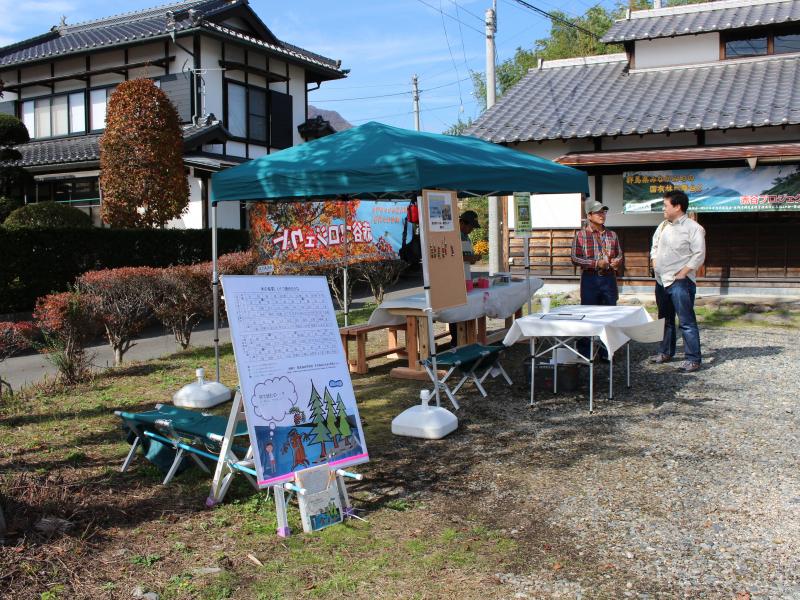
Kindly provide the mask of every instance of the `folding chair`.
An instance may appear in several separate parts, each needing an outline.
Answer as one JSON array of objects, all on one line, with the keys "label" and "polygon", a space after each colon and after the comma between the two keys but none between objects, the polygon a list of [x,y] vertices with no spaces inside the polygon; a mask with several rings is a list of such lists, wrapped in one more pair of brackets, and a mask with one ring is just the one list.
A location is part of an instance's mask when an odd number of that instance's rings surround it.
[{"label": "folding chair", "polygon": [[[484,345],[475,343],[436,354],[437,371],[439,367],[448,368],[444,376],[439,380],[433,370],[432,357],[420,361],[428,373],[433,383],[441,386],[455,408],[460,408],[455,396],[464,384],[469,380],[473,382],[483,397],[488,397],[482,384],[489,374],[495,371],[494,376],[498,374],[502,375],[508,384],[513,385],[510,377],[499,362],[500,354],[506,348],[501,345]],[[446,383],[452,374],[458,370],[462,375],[460,380],[451,390]],[[485,368],[482,374],[478,371]]]},{"label": "folding chair", "polygon": [[[138,413],[115,411],[132,437],[130,450],[123,463],[120,471],[125,472],[133,460],[140,444],[146,458],[167,474],[162,484],[167,485],[176,474],[188,467],[185,463],[186,458],[192,459],[201,469],[210,474],[210,471],[200,457],[217,462],[221,443],[227,423],[227,418],[220,416],[209,415],[168,405],[157,404],[154,410]],[[257,485],[245,468],[252,471],[252,448],[236,447],[237,452],[244,454],[244,458],[237,462],[252,484],[258,489]],[[248,436],[246,422],[238,423],[235,436]]]}]

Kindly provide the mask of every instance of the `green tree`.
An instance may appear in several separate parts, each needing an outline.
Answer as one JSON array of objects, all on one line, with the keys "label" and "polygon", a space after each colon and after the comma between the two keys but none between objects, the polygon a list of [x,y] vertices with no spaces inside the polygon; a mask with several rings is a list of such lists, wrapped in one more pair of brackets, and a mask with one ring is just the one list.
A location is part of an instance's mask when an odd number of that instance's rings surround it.
[{"label": "green tree", "polygon": [[[325,443],[330,442],[331,438],[325,423],[325,417],[322,405],[322,398],[312,382],[312,390],[308,404],[308,408],[311,415],[311,420],[315,426],[311,433],[313,436],[311,444],[321,444],[321,449],[320,457],[326,457],[326,452]],[[325,393],[328,393],[326,388]]]},{"label": "green tree", "polygon": [[102,212],[104,221],[114,227],[162,227],[169,221],[180,216],[188,206],[189,190],[183,160],[183,140],[178,113],[166,95],[150,79],[136,79],[121,83],[109,99],[105,131],[100,141],[100,183],[104,193]]},{"label": "green tree", "polygon": [[90,216],[77,208],[51,201],[43,202],[24,205],[12,211],[4,221],[3,227],[10,230],[29,229],[82,228],[91,228],[92,224]]},{"label": "green tree", "polygon": [[326,405],[326,425],[332,439],[335,448],[338,448],[337,435],[340,434],[336,424],[336,412],[333,398],[326,387],[324,394],[324,398]]},{"label": "green tree", "polygon": [[352,435],[352,430],[350,426],[346,412],[346,408],[340,394],[337,394],[337,405],[338,425],[337,427],[341,435],[346,444],[346,439]]},{"label": "green tree", "polygon": [[[14,163],[23,157],[13,146],[29,142],[29,134],[24,124],[18,119],[10,115],[0,114],[0,199],[7,198],[20,191],[21,185],[31,176],[22,168]],[[11,211],[6,209],[6,215],[0,215],[0,221]],[[4,205],[9,203],[4,201]]]}]

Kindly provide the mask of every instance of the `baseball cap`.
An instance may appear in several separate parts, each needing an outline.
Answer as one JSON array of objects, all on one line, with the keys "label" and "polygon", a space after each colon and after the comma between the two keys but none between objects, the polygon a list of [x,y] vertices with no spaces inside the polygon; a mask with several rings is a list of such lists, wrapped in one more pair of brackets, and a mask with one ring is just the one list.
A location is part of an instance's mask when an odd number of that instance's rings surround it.
[{"label": "baseball cap", "polygon": [[460,221],[464,222],[465,224],[470,225],[476,228],[481,228],[476,211],[468,210],[460,215]]},{"label": "baseball cap", "polygon": [[586,214],[597,212],[604,210],[607,211],[608,207],[599,202],[595,200],[587,200],[584,205]]}]

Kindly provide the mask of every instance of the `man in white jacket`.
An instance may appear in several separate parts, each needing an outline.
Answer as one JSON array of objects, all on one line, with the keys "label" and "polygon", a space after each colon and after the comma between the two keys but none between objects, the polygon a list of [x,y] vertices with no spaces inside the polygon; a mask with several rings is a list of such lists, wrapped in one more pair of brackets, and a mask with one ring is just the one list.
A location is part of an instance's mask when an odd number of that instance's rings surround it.
[{"label": "man in white jacket", "polygon": [[680,191],[670,191],[664,195],[664,222],[658,227],[652,241],[651,258],[656,280],[655,292],[659,318],[665,318],[664,336],[657,355],[652,358],[652,362],[659,364],[670,361],[676,352],[676,336],[675,317],[677,316],[684,343],[685,360],[678,369],[688,374],[698,370],[702,362],[699,331],[694,310],[697,270],[703,265],[706,252],[704,228],[686,215],[689,203],[687,195]]}]

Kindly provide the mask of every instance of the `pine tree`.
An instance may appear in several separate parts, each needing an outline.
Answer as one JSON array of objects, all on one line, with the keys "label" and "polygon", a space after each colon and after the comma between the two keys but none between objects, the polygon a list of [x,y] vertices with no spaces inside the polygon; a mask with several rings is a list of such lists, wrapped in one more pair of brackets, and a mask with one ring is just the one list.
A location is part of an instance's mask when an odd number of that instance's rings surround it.
[{"label": "pine tree", "polygon": [[[323,458],[327,455],[325,443],[331,441],[331,437],[325,424],[325,416],[323,412],[322,402],[322,398],[312,382],[312,390],[308,406],[311,414],[311,419],[315,426],[311,433],[313,437],[310,444],[321,444],[321,452],[320,456]],[[328,393],[326,388],[325,393]]]},{"label": "pine tree", "polygon": [[346,412],[346,408],[340,395],[337,393],[337,400],[338,428],[340,434],[345,442],[352,434],[352,430],[349,424]]},{"label": "pine tree", "polygon": [[325,397],[327,417],[326,420],[327,428],[333,440],[334,448],[338,448],[337,436],[340,433],[336,425],[336,412],[333,398],[327,388],[326,388],[324,393]]}]

